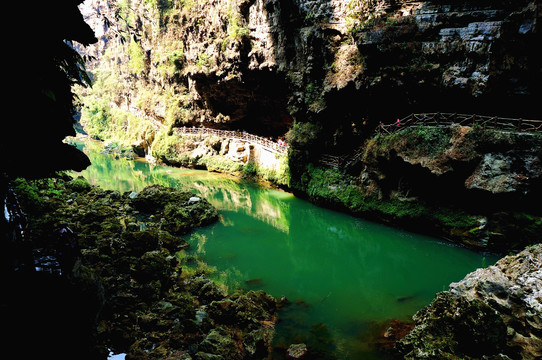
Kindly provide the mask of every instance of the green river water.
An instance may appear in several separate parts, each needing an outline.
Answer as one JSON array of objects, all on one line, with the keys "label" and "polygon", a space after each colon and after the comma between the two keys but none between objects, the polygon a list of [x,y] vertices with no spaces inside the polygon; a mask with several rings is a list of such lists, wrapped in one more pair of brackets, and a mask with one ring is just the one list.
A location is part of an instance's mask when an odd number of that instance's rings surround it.
[{"label": "green river water", "polygon": [[275,336],[278,347],[302,341],[322,351],[322,358],[353,359],[381,359],[385,357],[373,351],[372,344],[377,333],[383,331],[382,324],[390,319],[409,320],[415,312],[431,302],[436,292],[446,290],[451,282],[459,281],[468,273],[478,268],[492,265],[498,258],[494,256],[476,253],[433,238],[411,233],[360,219],[338,212],[318,207],[287,192],[266,188],[229,176],[203,171],[150,165],[142,160],[131,161],[98,154],[95,150],[86,148],[93,165],[82,173],[90,182],[111,190],[138,191],[149,184],[161,184],[191,191],[205,198],[218,208],[221,216],[218,223],[195,231],[186,238],[190,245],[189,253],[210,265],[214,277],[230,291],[240,288],[248,290],[261,289],[278,298],[285,296],[291,303],[280,312]]}]

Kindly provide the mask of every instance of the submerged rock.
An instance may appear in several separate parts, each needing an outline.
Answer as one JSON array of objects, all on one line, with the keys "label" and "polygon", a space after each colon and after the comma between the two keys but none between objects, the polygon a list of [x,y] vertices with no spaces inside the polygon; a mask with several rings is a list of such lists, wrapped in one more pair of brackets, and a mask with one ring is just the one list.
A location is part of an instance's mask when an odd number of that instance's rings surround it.
[{"label": "submerged rock", "polygon": [[527,249],[517,255],[505,257],[487,269],[479,269],[468,275],[461,282],[450,284],[450,290],[439,293],[433,302],[414,316],[415,327],[408,335],[397,343],[396,348],[405,359],[446,359],[458,357],[465,359],[517,359],[539,359],[542,355],[542,243]]},{"label": "submerged rock", "polygon": [[300,359],[302,358],[307,354],[308,350],[306,344],[302,343],[298,344],[293,344],[288,347],[287,354],[287,358],[296,359]]}]

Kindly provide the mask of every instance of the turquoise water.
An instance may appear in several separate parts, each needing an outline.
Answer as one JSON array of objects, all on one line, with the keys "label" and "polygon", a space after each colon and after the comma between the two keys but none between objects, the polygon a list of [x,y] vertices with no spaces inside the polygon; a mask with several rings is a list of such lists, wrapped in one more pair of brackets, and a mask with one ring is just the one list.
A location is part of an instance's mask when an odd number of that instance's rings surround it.
[{"label": "turquoise water", "polygon": [[291,303],[280,312],[276,333],[278,359],[283,355],[283,347],[296,342],[304,342],[319,350],[320,358],[357,359],[383,359],[383,355],[373,351],[374,335],[382,331],[382,323],[391,319],[408,320],[418,310],[429,303],[437,292],[446,290],[451,282],[458,281],[476,268],[490,266],[498,259],[493,256],[476,253],[436,239],[388,227],[315,206],[286,192],[261,187],[229,176],[201,171],[150,165],[142,161],[117,160],[110,156],[98,155],[91,150],[90,155],[93,165],[82,173],[91,183],[121,191],[139,191],[146,185],[157,183],[192,191],[204,197],[220,210],[220,221],[213,225],[198,229],[187,237],[192,255],[208,263],[213,269],[213,276],[230,291],[240,288],[248,290],[261,289],[279,298],[284,296]]}]

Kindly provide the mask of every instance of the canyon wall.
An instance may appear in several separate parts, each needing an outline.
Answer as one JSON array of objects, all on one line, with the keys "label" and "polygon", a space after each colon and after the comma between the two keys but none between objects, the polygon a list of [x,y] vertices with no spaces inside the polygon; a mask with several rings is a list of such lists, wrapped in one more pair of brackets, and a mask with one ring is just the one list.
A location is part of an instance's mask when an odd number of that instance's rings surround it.
[{"label": "canyon wall", "polygon": [[[539,53],[541,8],[538,0],[409,1],[405,0],[190,0],[121,1],[87,0],[82,7],[100,40],[87,54],[95,57],[88,65],[95,83],[91,91],[82,89],[82,122],[87,132],[101,139],[123,140],[149,154],[150,149],[161,149],[153,155],[172,164],[198,163],[181,144],[184,140],[176,136],[176,128],[183,126],[247,131],[257,135],[275,138],[285,136],[290,145],[284,185],[316,202],[413,228],[482,247],[515,239],[513,249],[535,241],[542,222],[535,205],[539,196],[541,148],[539,139],[495,134],[475,138],[468,128],[462,130],[470,136],[444,136],[440,154],[419,147],[431,136],[439,137],[444,130],[410,136],[410,142],[374,140],[376,125],[390,123],[413,112],[446,112],[542,119],[537,103],[542,94],[542,57]],[[329,154],[350,160],[345,164],[330,169],[320,160]],[[230,163],[206,162],[227,172]],[[237,156],[237,163],[244,167],[251,163]],[[467,206],[470,198],[486,206]],[[222,152],[210,146],[204,152]],[[490,240],[488,232],[500,240]]]},{"label": "canyon wall", "polygon": [[[540,75],[541,56],[536,51],[541,39],[538,29],[540,10],[538,1],[456,1],[326,0],[302,0],[124,1],[86,0],[83,12],[93,17],[97,35],[103,35],[93,55],[104,54],[99,59],[103,79],[119,71],[119,78],[128,86],[113,99],[119,106],[136,108],[154,119],[164,120],[167,111],[177,112],[177,123],[202,124],[214,127],[241,128],[255,132],[276,135],[285,133],[294,120],[320,122],[334,131],[329,135],[341,138],[364,130],[363,122],[390,121],[413,112],[444,111],[505,115],[527,118],[540,116],[535,97],[541,94]],[[155,103],[143,91],[152,91],[155,97],[169,91],[176,101]],[[100,14],[110,20],[106,27]],[[340,146],[336,141],[329,146]]]}]

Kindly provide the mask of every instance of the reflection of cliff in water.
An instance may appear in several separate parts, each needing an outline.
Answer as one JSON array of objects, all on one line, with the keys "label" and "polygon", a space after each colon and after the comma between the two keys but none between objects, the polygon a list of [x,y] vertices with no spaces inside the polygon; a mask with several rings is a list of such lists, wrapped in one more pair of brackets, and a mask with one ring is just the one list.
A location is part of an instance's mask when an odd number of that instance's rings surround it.
[{"label": "reflection of cliff in water", "polygon": [[289,205],[280,199],[292,195],[279,191],[254,187],[240,179],[222,174],[210,173],[200,170],[182,169],[160,166],[153,166],[141,159],[129,160],[99,153],[102,149],[101,145],[91,142],[77,145],[90,157],[92,165],[81,173],[90,183],[99,185],[105,189],[122,192],[141,191],[145,186],[156,184],[173,187],[188,191],[192,191],[206,199],[221,211],[228,211],[241,212],[266,223],[283,232],[289,233],[290,223],[290,212]]},{"label": "reflection of cliff in water", "polygon": [[[278,191],[269,189],[256,188],[241,180],[233,177],[214,173],[207,177],[200,170],[173,169],[168,171],[168,177],[183,188],[193,191],[209,201],[221,211],[230,211],[243,213],[266,223],[281,231],[288,233],[290,226],[290,210],[288,205],[281,201],[281,197],[293,195]],[[155,167],[154,172],[161,172],[167,168],[156,169]]]},{"label": "reflection of cliff in water", "polygon": [[288,205],[281,202],[277,196],[280,192],[267,189],[256,189],[249,186],[229,181],[226,184],[222,182],[216,183],[214,181],[210,183],[206,182],[203,185],[196,184],[195,191],[208,200],[221,211],[231,211],[245,214],[255,218],[283,232],[288,233],[290,228],[290,209]]}]

